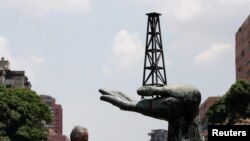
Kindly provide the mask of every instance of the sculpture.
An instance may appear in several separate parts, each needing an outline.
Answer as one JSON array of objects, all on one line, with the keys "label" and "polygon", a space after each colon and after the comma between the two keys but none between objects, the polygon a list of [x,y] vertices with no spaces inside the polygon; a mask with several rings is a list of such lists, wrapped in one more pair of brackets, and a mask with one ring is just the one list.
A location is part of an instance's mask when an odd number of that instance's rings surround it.
[{"label": "sculpture", "polygon": [[127,96],[121,92],[111,90],[99,89],[99,92],[103,95],[99,98],[102,100],[110,103],[120,108],[121,110],[137,112],[147,116],[168,121],[169,122],[168,137],[168,141],[204,141],[204,137],[202,136],[200,126],[198,114],[199,112],[199,106],[201,99],[201,95],[198,89],[192,86],[188,85],[166,85],[162,87],[148,86],[144,86],[138,89],[137,93],[142,96],[149,96],[158,95],[158,97],[149,99],[143,99],[139,101],[135,101],[131,99]]}]

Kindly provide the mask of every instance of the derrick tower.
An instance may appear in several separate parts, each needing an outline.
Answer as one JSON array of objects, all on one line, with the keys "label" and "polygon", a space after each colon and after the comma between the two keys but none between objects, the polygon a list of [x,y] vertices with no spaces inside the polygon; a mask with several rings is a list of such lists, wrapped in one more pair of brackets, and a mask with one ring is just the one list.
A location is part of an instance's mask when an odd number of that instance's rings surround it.
[{"label": "derrick tower", "polygon": [[144,64],[143,79],[143,86],[149,86],[147,85],[154,86],[162,86],[167,84],[166,74],[165,69],[164,57],[163,50],[161,32],[159,15],[160,17],[161,13],[157,13],[153,12],[155,13],[151,13],[145,14],[148,16],[147,29],[146,37],[145,54]]}]

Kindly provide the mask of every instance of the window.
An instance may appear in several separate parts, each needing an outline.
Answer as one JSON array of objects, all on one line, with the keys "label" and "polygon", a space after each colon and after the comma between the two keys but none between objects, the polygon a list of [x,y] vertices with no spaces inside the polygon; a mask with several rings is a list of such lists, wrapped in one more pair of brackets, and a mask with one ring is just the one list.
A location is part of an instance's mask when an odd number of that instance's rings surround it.
[{"label": "window", "polygon": [[245,77],[249,77],[250,75],[250,70],[249,70],[245,73]]},{"label": "window", "polygon": [[243,49],[241,52],[241,57],[244,57],[245,53],[245,51]]},{"label": "window", "polygon": [[241,70],[240,66],[238,69],[237,67],[237,71],[241,71]]},{"label": "window", "polygon": [[241,32],[242,28],[240,27],[238,31]]}]

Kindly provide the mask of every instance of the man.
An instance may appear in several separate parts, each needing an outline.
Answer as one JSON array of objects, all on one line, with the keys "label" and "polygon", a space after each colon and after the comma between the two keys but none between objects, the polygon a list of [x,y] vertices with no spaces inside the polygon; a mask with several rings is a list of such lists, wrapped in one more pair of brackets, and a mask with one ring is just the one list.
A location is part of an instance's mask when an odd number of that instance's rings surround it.
[{"label": "man", "polygon": [[72,141],[88,141],[88,130],[84,127],[79,126],[75,126],[71,132],[70,136],[71,140]]}]

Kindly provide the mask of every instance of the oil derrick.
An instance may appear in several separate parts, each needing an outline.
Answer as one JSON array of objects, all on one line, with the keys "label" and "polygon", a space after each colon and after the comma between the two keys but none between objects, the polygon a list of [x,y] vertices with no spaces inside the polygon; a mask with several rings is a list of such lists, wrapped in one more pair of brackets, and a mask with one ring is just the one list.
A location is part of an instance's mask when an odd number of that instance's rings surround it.
[{"label": "oil derrick", "polygon": [[166,74],[165,69],[164,57],[163,50],[161,32],[160,25],[160,21],[159,16],[162,14],[156,13],[147,13],[149,14],[145,14],[148,16],[147,29],[146,39],[145,52],[144,66],[143,77],[143,86],[163,86],[167,84]]}]

